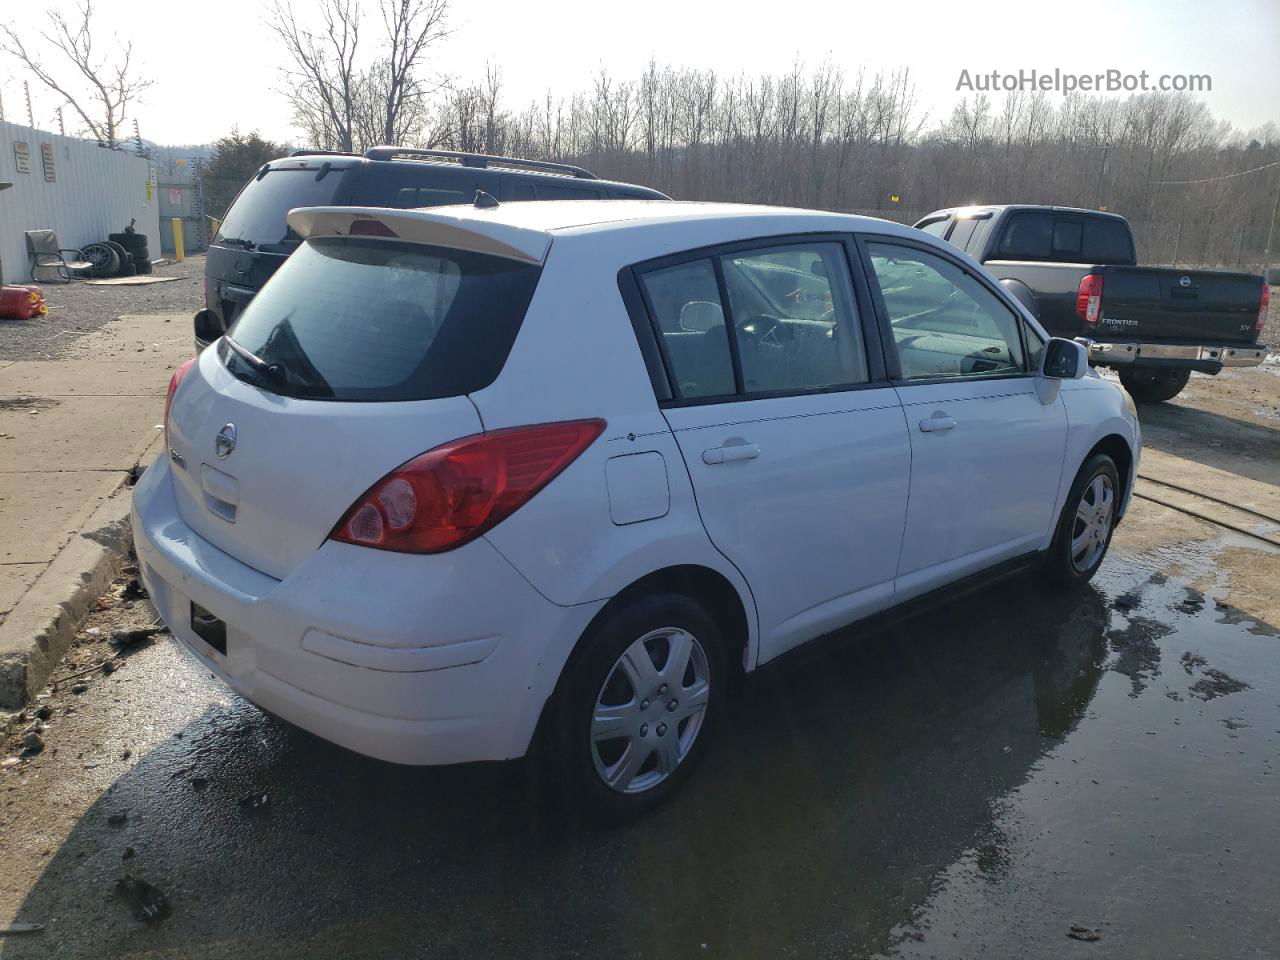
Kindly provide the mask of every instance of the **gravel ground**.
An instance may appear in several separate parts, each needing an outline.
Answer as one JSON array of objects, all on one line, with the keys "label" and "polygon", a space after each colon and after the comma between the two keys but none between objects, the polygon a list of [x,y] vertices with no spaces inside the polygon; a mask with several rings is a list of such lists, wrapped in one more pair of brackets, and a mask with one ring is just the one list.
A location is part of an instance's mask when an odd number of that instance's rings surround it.
[{"label": "gravel ground", "polygon": [[156,267],[155,275],[178,277],[177,281],[143,286],[101,286],[75,282],[68,285],[45,284],[43,288],[49,307],[49,316],[26,321],[0,320],[0,360],[52,360],[64,358],[80,335],[92,332],[114,318],[124,315],[194,312],[203,306],[202,280],[205,261],[204,256],[192,256],[183,263]]}]

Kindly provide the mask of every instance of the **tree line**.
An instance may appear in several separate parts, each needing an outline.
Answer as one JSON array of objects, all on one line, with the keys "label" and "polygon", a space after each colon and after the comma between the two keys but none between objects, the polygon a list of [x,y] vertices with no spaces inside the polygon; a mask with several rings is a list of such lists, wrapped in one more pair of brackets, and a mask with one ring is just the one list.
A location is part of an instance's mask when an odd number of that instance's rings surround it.
[{"label": "tree line", "polygon": [[308,146],[357,152],[384,143],[570,162],[608,178],[650,185],[680,199],[724,200],[866,212],[908,222],[936,208],[973,203],[1032,202],[1110,209],[1131,218],[1146,262],[1255,266],[1265,260],[1280,183],[1280,138],[1274,122],[1245,136],[1214,117],[1204,103],[1185,93],[1148,93],[1119,98],[1076,93],[1056,99],[1044,92],[965,97],[944,119],[929,121],[909,69],[877,74],[844,70],[826,60],[807,67],[798,61],[781,74],[723,76],[711,71],[650,63],[640,76],[621,77],[601,68],[583,89],[512,103],[499,69],[490,64],[479,81],[464,85],[430,72],[432,52],[449,36],[449,0],[377,0],[367,21],[359,0],[320,0],[311,27],[301,26],[287,0],[276,0],[272,22],[286,55],[286,91]]},{"label": "tree line", "polygon": [[[1145,262],[1252,267],[1262,264],[1280,187],[1280,130],[1274,122],[1245,135],[1215,117],[1204,103],[1185,93],[1149,93],[1120,98],[1079,94],[1053,99],[1045,93],[966,97],[940,122],[929,123],[908,69],[886,74],[846,73],[826,62],[807,70],[797,64],[781,75],[723,77],[709,71],[654,65],[637,78],[621,79],[600,71],[587,89],[562,99],[549,95],[518,110],[506,106],[499,74],[492,69],[481,83],[450,91],[421,138],[433,147],[574,162],[604,177],[647,184],[678,198],[792,205],[865,213],[910,223],[934,209],[977,203],[1022,202],[1109,209],[1133,221]],[[1272,262],[1280,261],[1279,235],[1272,237]]]}]

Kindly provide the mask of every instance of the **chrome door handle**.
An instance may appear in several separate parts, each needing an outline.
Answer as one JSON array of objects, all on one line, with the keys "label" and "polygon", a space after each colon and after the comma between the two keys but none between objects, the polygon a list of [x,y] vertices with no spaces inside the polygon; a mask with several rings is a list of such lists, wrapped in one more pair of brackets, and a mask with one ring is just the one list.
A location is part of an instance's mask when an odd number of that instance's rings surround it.
[{"label": "chrome door handle", "polygon": [[936,416],[923,419],[919,423],[919,429],[923,432],[939,432],[953,429],[957,424],[956,419],[949,417],[941,417]]},{"label": "chrome door handle", "polygon": [[710,465],[728,462],[755,459],[760,455],[760,449],[758,444],[749,443],[730,445],[704,450],[702,457],[704,463]]}]

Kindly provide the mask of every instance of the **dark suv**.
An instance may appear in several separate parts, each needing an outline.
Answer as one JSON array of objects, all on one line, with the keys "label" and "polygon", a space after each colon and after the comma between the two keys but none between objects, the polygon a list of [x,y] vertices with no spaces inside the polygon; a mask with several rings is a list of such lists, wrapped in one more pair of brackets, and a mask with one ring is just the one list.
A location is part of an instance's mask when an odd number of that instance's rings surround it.
[{"label": "dark suv", "polygon": [[196,348],[200,349],[219,337],[300,242],[288,227],[285,218],[291,209],[310,206],[352,206],[416,208],[473,202],[480,190],[501,201],[623,198],[669,200],[665,194],[642,186],[601,180],[587,170],[571,165],[496,156],[384,146],[370,149],[362,155],[304,150],[264,165],[235,198],[209,248],[205,272],[205,309],[195,316]]}]

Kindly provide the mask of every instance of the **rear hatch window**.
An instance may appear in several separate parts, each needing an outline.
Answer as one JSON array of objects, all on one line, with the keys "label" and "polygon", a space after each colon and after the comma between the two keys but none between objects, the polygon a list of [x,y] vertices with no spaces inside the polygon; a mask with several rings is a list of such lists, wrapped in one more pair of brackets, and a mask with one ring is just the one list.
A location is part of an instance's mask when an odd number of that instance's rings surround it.
[{"label": "rear hatch window", "polygon": [[317,168],[282,168],[269,170],[261,179],[253,179],[243,188],[224,218],[214,242],[272,252],[289,252],[298,246],[301,239],[288,228],[286,220],[289,211],[297,207],[337,205],[341,201],[340,193],[346,171],[333,169],[317,180]]},{"label": "rear hatch window", "polygon": [[482,254],[381,239],[347,237],[309,240],[287,261],[239,317],[227,335],[240,350],[223,341],[218,353],[231,374],[266,391],[297,398],[343,401],[413,401],[458,396],[481,389],[494,380],[505,362],[542,271],[539,266]]}]

